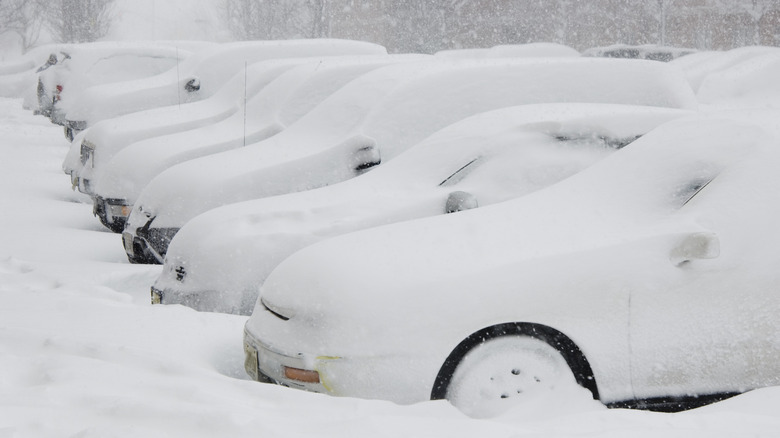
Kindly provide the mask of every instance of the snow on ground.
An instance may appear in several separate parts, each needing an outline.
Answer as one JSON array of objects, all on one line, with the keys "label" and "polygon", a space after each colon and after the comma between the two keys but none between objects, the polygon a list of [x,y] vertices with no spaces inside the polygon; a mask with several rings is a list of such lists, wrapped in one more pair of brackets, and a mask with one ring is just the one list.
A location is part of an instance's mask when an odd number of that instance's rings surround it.
[{"label": "snow on ground", "polygon": [[181,306],[150,306],[149,289],[161,267],[128,265],[118,235],[104,231],[92,214],[89,200],[68,187],[69,179],[59,168],[68,147],[60,128],[21,109],[21,99],[0,99],[0,188],[0,364],[0,438],[41,437],[211,437],[215,436],[316,437],[583,437],[777,437],[780,429],[780,388],[762,389],[704,408],[676,415],[623,410],[607,410],[580,391],[558,395],[543,406],[513,410],[493,420],[471,420],[442,400],[403,407],[388,402],[329,397],[249,381],[243,372],[242,329],[245,317],[197,312]]}]

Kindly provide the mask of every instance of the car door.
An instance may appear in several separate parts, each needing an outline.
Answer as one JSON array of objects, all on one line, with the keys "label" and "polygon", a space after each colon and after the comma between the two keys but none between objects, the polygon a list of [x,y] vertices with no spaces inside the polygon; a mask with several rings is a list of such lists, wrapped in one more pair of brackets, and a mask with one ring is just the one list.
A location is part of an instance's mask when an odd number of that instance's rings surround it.
[{"label": "car door", "polygon": [[631,373],[634,394],[637,399],[645,399],[743,392],[754,388],[780,384],[780,268],[780,209],[772,196],[780,191],[778,178],[762,170],[762,159],[756,159],[753,166],[746,165],[723,172],[692,197],[672,217],[683,227],[693,225],[705,230],[705,238],[718,242],[719,254],[713,258],[692,258],[686,261],[671,257],[675,247],[681,245],[687,235],[670,240],[669,254],[657,254],[660,258],[670,256],[669,264],[654,287],[637,287],[632,290],[630,316]]}]

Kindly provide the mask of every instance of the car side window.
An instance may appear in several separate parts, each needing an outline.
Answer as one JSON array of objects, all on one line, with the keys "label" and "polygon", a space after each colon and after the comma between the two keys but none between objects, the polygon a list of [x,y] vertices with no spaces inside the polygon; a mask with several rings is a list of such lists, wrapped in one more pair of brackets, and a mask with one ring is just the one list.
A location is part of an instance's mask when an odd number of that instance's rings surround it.
[{"label": "car side window", "polygon": [[681,208],[685,205],[705,188],[714,178],[698,178],[690,181],[686,184],[678,189],[673,195],[675,204]]}]

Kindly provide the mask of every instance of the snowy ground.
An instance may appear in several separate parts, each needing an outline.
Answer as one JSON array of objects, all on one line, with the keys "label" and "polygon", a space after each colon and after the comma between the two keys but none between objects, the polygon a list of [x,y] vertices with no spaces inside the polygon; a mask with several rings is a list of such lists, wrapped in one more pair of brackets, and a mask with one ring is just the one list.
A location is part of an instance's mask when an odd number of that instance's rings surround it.
[{"label": "snowy ground", "polygon": [[443,401],[401,407],[388,402],[329,397],[249,381],[243,373],[242,329],[245,317],[197,312],[180,306],[150,306],[149,288],[159,272],[160,266],[134,266],[126,262],[119,236],[105,231],[91,213],[90,200],[71,190],[60,166],[68,147],[60,129],[21,109],[21,100],[0,99],[0,160],[4,171],[0,177],[0,309],[0,438],[35,437],[211,437],[215,436],[316,437],[586,437],[780,437],[780,387],[760,390],[705,408],[676,415],[623,410],[608,410],[579,391],[540,408],[516,409],[494,420],[471,420]]}]

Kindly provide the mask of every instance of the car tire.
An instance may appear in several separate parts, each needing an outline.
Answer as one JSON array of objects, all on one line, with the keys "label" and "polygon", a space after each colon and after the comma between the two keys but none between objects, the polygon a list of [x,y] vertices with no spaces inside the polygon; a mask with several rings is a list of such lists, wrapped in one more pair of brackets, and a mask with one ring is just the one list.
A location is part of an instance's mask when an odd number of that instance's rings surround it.
[{"label": "car tire", "polygon": [[69,142],[72,142],[74,138],[74,134],[73,129],[68,126],[64,126],[64,134],[66,138]]},{"label": "car tire", "polygon": [[516,405],[542,399],[558,388],[577,384],[573,373],[566,360],[557,349],[544,341],[530,336],[509,335],[490,339],[473,347],[463,358],[457,366],[447,388],[446,399],[457,408],[469,416],[479,418],[493,417]]}]

